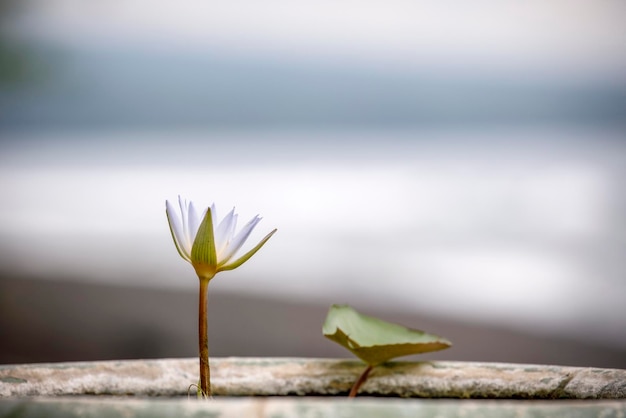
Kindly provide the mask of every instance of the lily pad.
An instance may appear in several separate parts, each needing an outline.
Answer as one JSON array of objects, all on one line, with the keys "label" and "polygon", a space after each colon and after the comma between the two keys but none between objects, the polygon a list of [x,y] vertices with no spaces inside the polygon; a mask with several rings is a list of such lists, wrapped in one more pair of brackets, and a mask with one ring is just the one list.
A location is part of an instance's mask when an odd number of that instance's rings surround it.
[{"label": "lily pad", "polygon": [[444,338],[361,314],[348,305],[332,305],[323,326],[323,334],[328,338],[336,342],[346,348],[369,365],[374,366],[380,364],[397,357],[441,350],[452,346],[451,342]]}]

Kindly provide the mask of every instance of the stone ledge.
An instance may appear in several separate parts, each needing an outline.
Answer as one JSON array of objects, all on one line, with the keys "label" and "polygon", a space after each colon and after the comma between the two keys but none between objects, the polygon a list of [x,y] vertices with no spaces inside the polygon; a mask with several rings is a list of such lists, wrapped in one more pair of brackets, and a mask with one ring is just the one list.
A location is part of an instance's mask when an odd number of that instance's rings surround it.
[{"label": "stone ledge", "polygon": [[[369,395],[395,397],[436,398],[545,399],[626,399],[626,370],[515,364],[432,361],[434,362],[392,362],[375,368],[359,393],[360,397]],[[198,369],[196,358],[182,359],[134,360],[8,365],[0,365],[0,397],[10,397],[99,395],[153,397],[187,396],[190,385],[197,381]],[[361,361],[299,358],[215,358],[211,360],[214,396],[322,396],[345,395],[365,367]]]},{"label": "stone ledge", "polygon": [[371,398],[365,397],[354,400],[342,398],[272,398],[219,398],[205,402],[183,399],[169,399],[101,398],[97,397],[83,398],[61,398],[0,399],[0,418],[33,417],[93,418],[124,417],[129,418],[149,417],[153,418],[188,417],[239,418],[246,417],[265,418],[314,417],[337,418],[387,418],[428,417],[451,418],[553,418],[592,417],[617,418],[626,416],[626,401],[607,400],[579,401],[568,400],[560,401],[535,400],[531,401],[496,400],[407,399]]}]

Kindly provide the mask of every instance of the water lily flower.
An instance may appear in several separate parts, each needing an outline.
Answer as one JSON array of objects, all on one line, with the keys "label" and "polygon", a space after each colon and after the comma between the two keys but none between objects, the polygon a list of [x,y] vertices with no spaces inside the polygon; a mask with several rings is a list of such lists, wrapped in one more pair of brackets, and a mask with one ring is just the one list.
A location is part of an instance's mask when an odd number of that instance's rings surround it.
[{"label": "water lily flower", "polygon": [[172,202],[166,201],[166,212],[172,236],[176,247],[182,258],[191,263],[199,277],[210,279],[218,272],[235,269],[240,266],[253,256],[269,239],[276,232],[276,228],[265,236],[256,246],[240,257],[233,259],[236,253],[243,245],[261,219],[258,215],[251,219],[236,235],[235,233],[238,217],[233,208],[219,223],[217,218],[214,204],[207,208],[200,214],[192,202],[188,202],[179,197],[178,211]]},{"label": "water lily flower", "polygon": [[200,214],[192,202],[188,202],[179,196],[178,201],[178,211],[174,204],[166,200],[166,213],[171,233],[176,247],[182,258],[192,264],[199,278],[199,354],[200,368],[199,395],[204,398],[210,398],[212,393],[211,389],[208,344],[207,315],[207,297],[208,283],[218,272],[235,269],[252,257],[269,239],[276,232],[276,228],[265,236],[257,245],[240,257],[235,259],[235,255],[243,245],[261,219],[258,215],[248,222],[239,232],[235,234],[238,216],[234,211],[234,207],[219,223],[216,215],[215,204],[207,208]]}]

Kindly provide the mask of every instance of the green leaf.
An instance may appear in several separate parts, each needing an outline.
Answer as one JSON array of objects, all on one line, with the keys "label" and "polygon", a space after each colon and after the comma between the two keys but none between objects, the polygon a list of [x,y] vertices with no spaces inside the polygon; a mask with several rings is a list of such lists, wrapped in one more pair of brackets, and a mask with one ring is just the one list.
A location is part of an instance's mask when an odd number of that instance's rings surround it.
[{"label": "green leaf", "polygon": [[323,326],[323,335],[343,346],[367,363],[372,366],[380,364],[397,357],[441,350],[452,346],[451,342],[441,337],[388,322],[359,313],[351,307],[346,305],[332,305]]}]

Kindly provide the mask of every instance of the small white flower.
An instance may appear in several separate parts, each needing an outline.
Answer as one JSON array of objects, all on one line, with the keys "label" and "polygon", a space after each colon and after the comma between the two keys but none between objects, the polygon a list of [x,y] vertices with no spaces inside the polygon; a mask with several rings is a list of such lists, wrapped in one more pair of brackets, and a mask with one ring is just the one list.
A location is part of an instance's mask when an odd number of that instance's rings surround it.
[{"label": "small white flower", "polygon": [[237,268],[254,255],[269,239],[276,232],[276,228],[268,234],[253,248],[242,256],[233,260],[235,255],[245,242],[255,227],[261,219],[258,215],[252,219],[235,235],[238,215],[234,213],[234,208],[218,223],[214,204],[207,208],[200,214],[196,209],[193,202],[188,202],[179,197],[178,209],[170,202],[166,200],[166,212],[172,236],[177,249],[182,258],[191,263],[200,278],[210,279],[218,272]]}]

